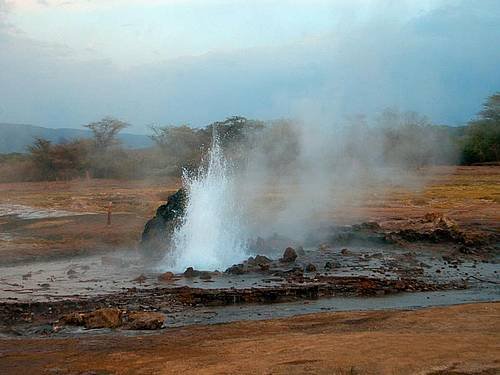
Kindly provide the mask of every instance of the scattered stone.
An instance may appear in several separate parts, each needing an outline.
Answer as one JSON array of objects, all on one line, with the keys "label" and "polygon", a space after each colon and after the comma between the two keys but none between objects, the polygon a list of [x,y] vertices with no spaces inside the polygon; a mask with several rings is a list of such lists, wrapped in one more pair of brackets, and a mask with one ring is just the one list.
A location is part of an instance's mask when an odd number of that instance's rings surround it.
[{"label": "scattered stone", "polygon": [[287,247],[284,252],[282,259],[283,262],[293,262],[296,260],[297,256],[296,250],[291,247]]},{"label": "scattered stone", "polygon": [[153,312],[129,312],[127,315],[127,322],[124,326],[125,329],[134,330],[152,330],[161,329],[164,323],[165,319],[165,315],[161,313]]},{"label": "scattered stone", "polygon": [[22,279],[25,280],[26,280],[32,277],[32,272],[29,272],[27,273],[23,275],[22,274]]},{"label": "scattered stone", "polygon": [[173,281],[174,277],[174,274],[171,272],[166,272],[158,276],[158,280],[162,282],[169,282]]},{"label": "scattered stone", "polygon": [[261,255],[256,255],[254,259],[255,263],[258,265],[267,264],[272,262],[272,260],[265,256]]},{"label": "scattered stone", "polygon": [[344,248],[341,250],[341,254],[344,255],[349,255],[350,253],[350,251],[346,248]]},{"label": "scattered stone", "polygon": [[324,251],[328,249],[328,245],[323,243],[324,244],[320,244],[319,246],[319,250],[321,251]]},{"label": "scattered stone", "polygon": [[305,270],[307,272],[316,272],[317,270],[316,266],[314,264],[310,263],[306,265]]},{"label": "scattered stone", "polygon": [[243,264],[236,264],[226,269],[225,273],[236,275],[240,275],[246,273],[246,270]]},{"label": "scattered stone", "polygon": [[260,264],[258,265],[261,271],[268,271],[270,268],[270,264]]},{"label": "scattered stone", "polygon": [[78,273],[73,269],[71,269],[67,271],[67,275],[72,276],[70,275],[75,275]]}]

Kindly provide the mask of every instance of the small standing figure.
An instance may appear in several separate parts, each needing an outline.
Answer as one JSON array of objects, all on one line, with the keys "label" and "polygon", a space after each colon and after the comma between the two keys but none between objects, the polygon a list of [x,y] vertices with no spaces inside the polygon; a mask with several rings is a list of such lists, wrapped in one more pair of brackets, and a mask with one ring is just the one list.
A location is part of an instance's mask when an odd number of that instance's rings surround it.
[{"label": "small standing figure", "polygon": [[111,200],[108,204],[107,213],[107,225],[110,226],[111,224],[112,205],[112,204]]}]

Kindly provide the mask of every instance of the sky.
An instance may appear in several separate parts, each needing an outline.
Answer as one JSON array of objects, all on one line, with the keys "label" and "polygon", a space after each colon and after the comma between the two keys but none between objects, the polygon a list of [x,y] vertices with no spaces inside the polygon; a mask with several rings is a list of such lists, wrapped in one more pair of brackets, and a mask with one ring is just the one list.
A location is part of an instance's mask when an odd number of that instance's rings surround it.
[{"label": "sky", "polygon": [[235,114],[264,120],[286,117],[321,118],[332,124],[352,115],[362,113],[373,116],[388,107],[416,111],[427,116],[434,122],[451,125],[463,124],[474,116],[487,96],[500,90],[500,0],[329,0],[56,0],[0,0],[0,122],[26,123],[52,127],[78,127],[108,115],[130,122],[132,132],[147,133],[150,125],[172,125],[184,123],[199,127]]}]

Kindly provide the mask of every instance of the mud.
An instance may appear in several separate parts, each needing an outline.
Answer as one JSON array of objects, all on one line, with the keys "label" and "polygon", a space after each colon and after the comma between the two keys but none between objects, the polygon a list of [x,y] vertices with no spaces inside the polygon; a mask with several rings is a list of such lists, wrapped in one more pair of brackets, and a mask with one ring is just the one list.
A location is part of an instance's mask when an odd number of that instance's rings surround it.
[{"label": "mud", "polygon": [[[59,202],[52,207],[31,208],[31,202],[41,202],[39,189],[24,192],[15,187],[2,188],[4,193],[0,218],[0,251],[2,255],[0,270],[0,330],[5,336],[80,335],[96,331],[61,325],[60,320],[65,314],[91,312],[101,308],[116,308],[125,313],[158,312],[166,315],[165,326],[228,322],[240,319],[250,320],[334,310],[396,308],[410,308],[475,301],[499,301],[499,246],[497,202],[484,199],[483,185],[494,195],[490,182],[499,174],[491,175],[492,170],[479,179],[476,170],[472,180],[461,172],[455,178],[468,178],[461,186],[448,185],[448,174],[436,191],[431,190],[424,196],[429,205],[407,205],[398,194],[392,204],[380,203],[363,209],[363,217],[372,216],[366,223],[356,220],[356,209],[336,214],[354,225],[331,225],[342,221],[327,218],[304,242],[299,243],[278,235],[266,239],[256,238],[247,259],[227,270],[192,270],[186,273],[168,274],[151,266],[138,244],[143,226],[159,203],[178,188],[171,188],[159,198],[159,186],[150,192],[142,186],[136,191],[124,186],[118,197],[115,186],[103,196],[101,187],[85,186],[75,199],[75,190],[68,194],[66,186],[55,187],[50,202]],[[113,213],[113,226],[106,226],[106,218],[98,207],[111,201],[123,211]],[[133,214],[139,206],[132,197],[143,193],[141,216]],[[449,209],[449,193],[464,195]],[[284,249],[294,247],[296,257],[284,257]],[[450,210],[455,221],[442,214]],[[145,200],[146,194],[151,195],[150,201]]]},{"label": "mud", "polygon": [[[233,306],[241,306],[247,313],[238,316],[247,319],[258,319],[262,314],[260,306],[272,305],[276,311],[287,311],[280,304],[307,303],[291,309],[297,313],[316,311],[322,299],[333,305],[348,298],[375,297],[373,308],[381,306],[375,302],[394,295],[448,293],[456,298],[442,298],[446,305],[470,300],[472,296],[451,291],[471,290],[478,301],[498,301],[500,296],[497,244],[488,238],[487,245],[474,245],[475,253],[463,253],[454,241],[428,242],[420,238],[412,242],[379,241],[392,231],[377,224],[364,224],[332,229],[331,237],[339,239],[339,233],[349,236],[351,247],[338,246],[339,241],[320,242],[317,246],[294,251],[296,258],[286,260],[272,248],[266,256],[257,254],[223,272],[218,271],[194,270],[180,274],[164,273],[150,268],[138,251],[102,256],[93,256],[2,267],[0,281],[0,321],[5,335],[60,335],[61,317],[71,313],[91,312],[103,308],[115,308],[125,312],[161,312],[167,316],[166,326],[186,323],[194,319],[204,321],[213,313],[201,311],[205,308],[218,308],[216,322],[229,321],[234,314],[226,314],[224,309]],[[401,298],[401,307],[428,306],[424,298],[416,296],[409,299]],[[63,334],[77,334],[81,331],[65,330]],[[406,226],[415,225],[407,222]]]}]

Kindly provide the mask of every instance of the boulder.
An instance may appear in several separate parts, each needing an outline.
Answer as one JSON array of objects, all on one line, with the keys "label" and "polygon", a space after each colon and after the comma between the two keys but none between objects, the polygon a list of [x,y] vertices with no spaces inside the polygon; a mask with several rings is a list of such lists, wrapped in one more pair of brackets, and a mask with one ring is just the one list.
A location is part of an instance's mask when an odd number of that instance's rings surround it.
[{"label": "boulder", "polygon": [[285,262],[293,262],[296,260],[297,256],[296,250],[291,247],[287,247],[284,252],[283,254],[282,261]]},{"label": "boulder", "polygon": [[106,328],[116,328],[122,325],[122,311],[117,308],[102,308],[89,313],[83,314],[83,321],[84,325],[87,329]]},{"label": "boulder", "polygon": [[146,223],[142,234],[141,243],[142,252],[153,260],[163,256],[163,249],[168,248],[171,236],[174,230],[180,223],[180,221],[184,215],[188,197],[185,189],[181,188],[175,193],[169,196],[166,204],[160,206],[157,210],[155,216]]},{"label": "boulder", "polygon": [[155,312],[129,312],[127,315],[127,322],[124,326],[125,329],[134,330],[154,330],[162,328],[165,320],[165,315],[161,313]]}]

